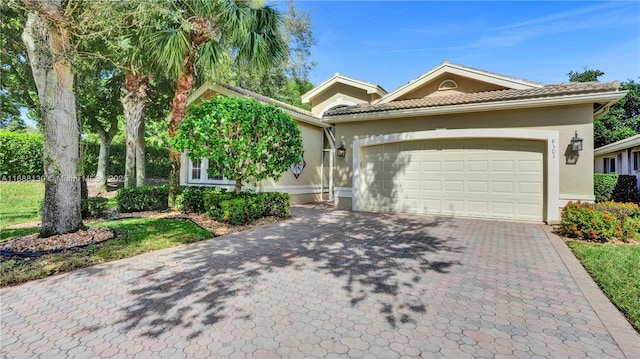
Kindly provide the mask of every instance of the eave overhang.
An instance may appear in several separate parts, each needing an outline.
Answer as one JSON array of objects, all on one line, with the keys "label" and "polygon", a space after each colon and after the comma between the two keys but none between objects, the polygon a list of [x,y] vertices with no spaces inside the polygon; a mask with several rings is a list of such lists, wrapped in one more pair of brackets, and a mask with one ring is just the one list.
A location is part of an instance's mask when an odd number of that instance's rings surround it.
[{"label": "eave overhang", "polygon": [[579,94],[554,97],[530,98],[480,103],[462,104],[405,109],[370,112],[324,117],[323,120],[328,123],[343,123],[365,121],[379,120],[393,118],[405,118],[409,117],[443,115],[463,113],[510,110],[556,106],[563,106],[590,103],[613,103],[626,95],[626,91],[612,91],[593,94]]}]

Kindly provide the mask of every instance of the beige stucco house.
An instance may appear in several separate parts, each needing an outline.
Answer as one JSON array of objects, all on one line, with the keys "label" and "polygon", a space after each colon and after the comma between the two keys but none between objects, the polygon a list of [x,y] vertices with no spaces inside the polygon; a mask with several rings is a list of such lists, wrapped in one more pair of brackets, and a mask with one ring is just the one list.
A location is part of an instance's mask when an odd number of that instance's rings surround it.
[{"label": "beige stucco house", "polygon": [[[599,83],[570,83],[546,85],[444,62],[392,92],[388,92],[378,85],[337,74],[302,96],[302,101],[312,106],[311,112],[299,110],[248,91],[228,86],[203,86],[191,97],[191,101],[217,93],[234,96],[250,96],[262,101],[276,103],[291,114],[303,130],[306,166],[299,178],[287,173],[277,182],[260,184],[256,190],[283,190],[291,193],[294,202],[321,199],[333,199],[338,209],[384,212],[400,212],[542,222],[558,222],[561,208],[569,201],[593,201],[593,119],[607,112],[609,106],[624,96],[617,82]],[[184,184],[204,183],[194,180],[192,163],[184,156]],[[572,151],[570,141],[578,135],[583,139],[583,151]],[[208,184],[225,183],[206,180]]]},{"label": "beige stucco house", "polygon": [[594,150],[594,168],[596,173],[607,173],[627,175],[631,175],[636,176],[638,185],[640,190],[640,135],[636,135],[598,148]]}]

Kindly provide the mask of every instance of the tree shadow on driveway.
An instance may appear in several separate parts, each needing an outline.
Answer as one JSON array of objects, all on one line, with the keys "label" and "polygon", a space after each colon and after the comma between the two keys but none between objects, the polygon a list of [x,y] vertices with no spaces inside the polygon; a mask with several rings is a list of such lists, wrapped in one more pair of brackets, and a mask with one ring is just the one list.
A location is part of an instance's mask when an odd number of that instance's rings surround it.
[{"label": "tree shadow on driveway", "polygon": [[[252,297],[258,296],[271,305],[282,305],[289,295],[303,299],[318,293],[302,293],[291,283],[322,280],[333,281],[338,280],[343,287],[330,289],[339,293],[343,306],[357,308],[364,301],[374,302],[380,315],[392,327],[412,321],[412,314],[425,312],[427,304],[414,294],[416,284],[424,281],[426,272],[447,273],[450,267],[459,264],[454,254],[463,250],[443,231],[433,234],[437,227],[452,226],[446,218],[373,214],[358,212],[333,211],[312,206],[294,207],[292,218],[284,222],[259,227],[181,248],[162,255],[156,268],[149,269],[133,281],[128,304],[121,309],[127,313],[122,322],[127,330],[142,329],[144,335],[156,337],[179,328],[188,332],[189,340],[199,336],[205,327],[219,322],[231,313],[249,320],[258,313],[251,310]],[[271,279],[275,273],[280,276],[276,287],[264,289],[262,285],[269,275]],[[238,306],[251,309],[246,312],[238,311]]]}]

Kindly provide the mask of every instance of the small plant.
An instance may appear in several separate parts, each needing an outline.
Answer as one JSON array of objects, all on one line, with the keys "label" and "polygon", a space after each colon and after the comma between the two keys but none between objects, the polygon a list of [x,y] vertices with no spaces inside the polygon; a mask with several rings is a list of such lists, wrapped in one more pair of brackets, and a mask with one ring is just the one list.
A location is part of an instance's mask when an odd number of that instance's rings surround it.
[{"label": "small plant", "polygon": [[81,210],[83,218],[94,217],[101,217],[107,212],[108,208],[108,199],[101,197],[89,197],[89,198],[81,200]]},{"label": "small plant", "polygon": [[120,188],[117,193],[118,210],[121,212],[134,212],[143,211],[164,210],[168,208],[168,185],[163,185],[159,186],[151,186]]},{"label": "small plant", "polygon": [[613,239],[625,241],[640,239],[640,207],[634,203],[620,203],[608,201],[594,204],[592,203],[570,202],[563,208],[561,229],[564,234],[569,237],[601,242],[607,242]]}]

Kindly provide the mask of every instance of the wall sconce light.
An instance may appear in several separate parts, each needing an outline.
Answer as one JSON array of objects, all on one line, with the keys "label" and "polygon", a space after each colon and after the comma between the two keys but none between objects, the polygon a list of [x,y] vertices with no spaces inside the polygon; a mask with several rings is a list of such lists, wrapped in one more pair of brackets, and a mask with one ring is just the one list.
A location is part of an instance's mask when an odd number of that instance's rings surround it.
[{"label": "wall sconce light", "polygon": [[577,132],[578,131],[575,131],[575,135],[571,140],[571,147],[572,151],[577,152],[583,150],[583,139],[578,137]]},{"label": "wall sconce light", "polygon": [[340,145],[337,149],[337,157],[345,157],[346,155],[346,149],[344,144],[341,140]]}]

